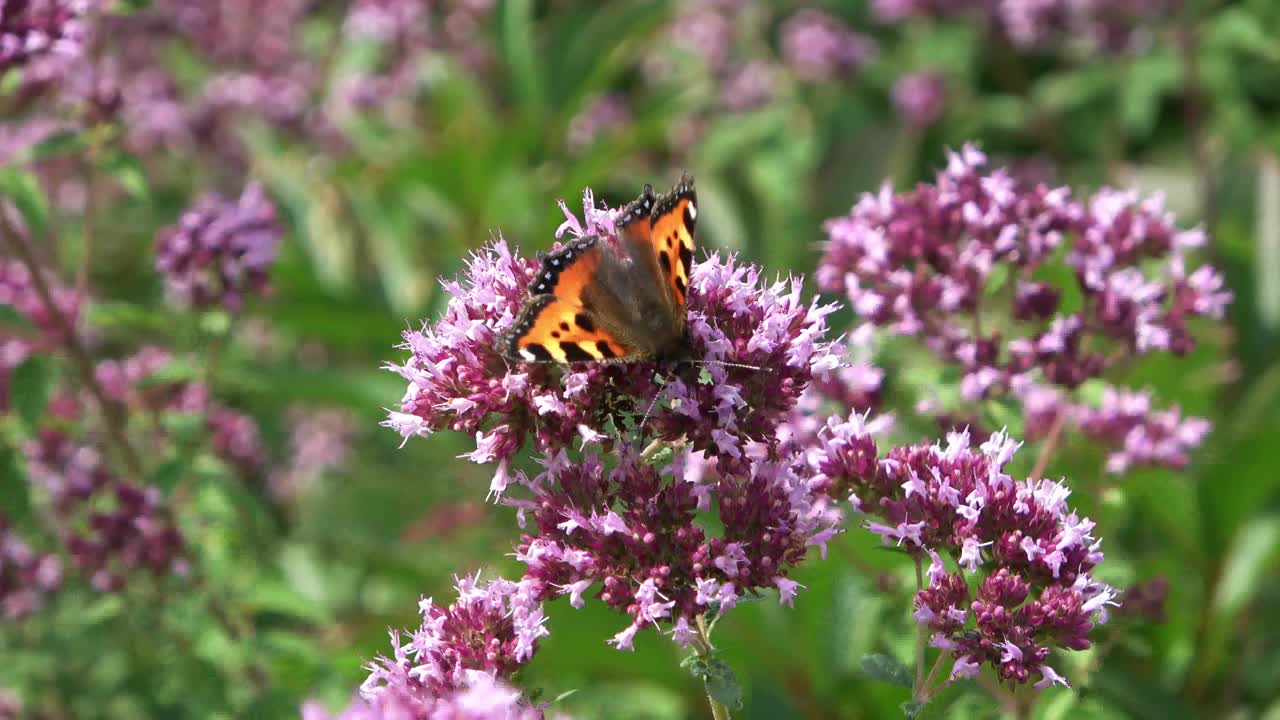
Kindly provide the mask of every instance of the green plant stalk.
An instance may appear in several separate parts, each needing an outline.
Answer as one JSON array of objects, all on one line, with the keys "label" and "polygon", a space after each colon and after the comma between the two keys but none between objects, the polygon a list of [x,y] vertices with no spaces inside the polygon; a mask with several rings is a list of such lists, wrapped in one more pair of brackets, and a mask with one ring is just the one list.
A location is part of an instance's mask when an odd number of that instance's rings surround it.
[{"label": "green plant stalk", "polygon": [[[710,630],[703,615],[699,615],[697,619],[698,637],[695,643],[696,653],[700,656],[706,657],[711,655],[714,648],[710,641]],[[714,720],[730,720],[731,716],[729,710],[708,691],[707,697]]]},{"label": "green plant stalk", "polygon": [[24,236],[10,224],[4,212],[0,210],[0,238],[19,258],[29,272],[33,287],[57,328],[64,338],[65,346],[85,386],[95,398],[104,419],[108,436],[131,473],[140,480],[145,478],[144,466],[139,455],[130,443],[124,431],[127,420],[119,405],[110,399],[97,381],[92,358],[80,341],[71,322],[65,317],[57,306],[34,252]]}]

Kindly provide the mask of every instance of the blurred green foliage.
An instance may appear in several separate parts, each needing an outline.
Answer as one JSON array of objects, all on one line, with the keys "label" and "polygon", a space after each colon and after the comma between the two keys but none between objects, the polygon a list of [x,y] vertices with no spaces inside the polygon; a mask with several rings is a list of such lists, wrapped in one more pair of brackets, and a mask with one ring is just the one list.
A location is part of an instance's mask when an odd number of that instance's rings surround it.
[{"label": "blurred green foliage", "polygon": [[[155,461],[151,479],[177,498],[196,570],[188,580],[138,580],[111,596],[72,584],[36,617],[0,625],[0,687],[14,690],[35,717],[291,717],[307,697],[340,706],[363,678],[362,663],[387,650],[386,627],[415,627],[420,596],[450,597],[453,574],[513,572],[514,512],[481,503],[492,470],[456,459],[469,440],[445,435],[406,444],[377,424],[403,393],[403,382],[383,369],[402,330],[438,312],[446,299],[436,279],[456,274],[470,251],[499,233],[528,253],[548,247],[563,217],[554,200],[576,201],[585,186],[616,206],[647,182],[664,186],[686,168],[698,175],[701,245],[741,254],[780,274],[812,272],[824,222],[887,178],[900,187],[931,176],[947,147],[975,140],[997,158],[1046,162],[1064,180],[1085,189],[1107,183],[1166,190],[1182,224],[1206,223],[1212,238],[1210,253],[1237,296],[1227,323],[1197,328],[1203,344],[1190,357],[1144,360],[1122,378],[1213,422],[1216,430],[1185,472],[1141,471],[1118,483],[1100,473],[1101,455],[1083,444],[1062,449],[1049,470],[1070,480],[1075,508],[1097,521],[1108,557],[1099,576],[1121,587],[1160,576],[1171,580],[1164,623],[1119,619],[1098,631],[1096,648],[1062,659],[1076,689],[1045,691],[1025,718],[1280,717],[1280,488],[1280,309],[1260,300],[1277,297],[1279,229],[1258,221],[1280,198],[1264,179],[1280,152],[1280,6],[1269,0],[1179,2],[1178,14],[1154,20],[1145,52],[1105,56],[1068,47],[1020,52],[973,20],[879,24],[860,1],[821,4],[880,43],[879,57],[858,74],[811,86],[781,74],[769,102],[739,113],[720,107],[718,79],[666,36],[679,3],[502,0],[477,38],[493,55],[480,71],[443,52],[425,59],[409,122],[362,114],[343,121],[344,148],[246,117],[235,123],[246,167],[193,153],[141,155],[121,148],[112,124],[54,137],[0,171],[0,192],[18,206],[34,235],[56,240],[46,256],[69,279],[86,251],[86,217],[54,209],[31,168],[88,158],[99,195],[89,328],[107,354],[156,342],[184,354],[199,375],[218,346],[214,395],[258,419],[274,463],[286,460],[291,408],[344,408],[357,420],[347,464],[286,504],[238,480],[205,449]],[[716,639],[745,692],[742,718],[895,718],[908,696],[871,657],[912,658],[911,567],[855,526],[795,576],[805,587],[792,610],[769,600],[745,605],[721,622]],[[241,171],[263,180],[285,215],[287,241],[268,296],[237,317],[197,316],[166,306],[151,252],[153,236],[206,188],[239,184]],[[642,632],[632,654],[606,647],[620,620],[594,603],[578,611],[559,601],[549,608],[551,634],[520,682],[548,699],[576,690],[554,706],[581,718],[707,718],[701,687],[668,639]],[[11,517],[30,522],[32,504],[16,446],[40,418],[60,369],[40,357],[19,367],[0,465],[0,506]],[[901,412],[900,431],[917,439],[937,432],[909,414],[920,389],[955,382],[930,370],[919,347],[894,342],[878,358],[888,373],[886,407]],[[946,77],[947,113],[929,130],[912,131],[896,117],[889,99],[896,78],[926,68]],[[801,3],[751,4],[735,17],[742,53],[777,58],[779,25]],[[582,148],[567,142],[574,119],[602,91],[626,95],[632,119]],[[977,686],[964,683],[945,692],[920,717],[987,718],[1002,712]],[[319,13],[301,31],[315,48],[334,45],[340,15]],[[342,44],[330,67],[363,63],[357,48]],[[645,81],[654,52],[672,65],[660,82]],[[198,76],[202,60],[177,52],[174,71]],[[995,418],[1018,435],[1020,419]],[[697,139],[678,139],[693,122]]]}]

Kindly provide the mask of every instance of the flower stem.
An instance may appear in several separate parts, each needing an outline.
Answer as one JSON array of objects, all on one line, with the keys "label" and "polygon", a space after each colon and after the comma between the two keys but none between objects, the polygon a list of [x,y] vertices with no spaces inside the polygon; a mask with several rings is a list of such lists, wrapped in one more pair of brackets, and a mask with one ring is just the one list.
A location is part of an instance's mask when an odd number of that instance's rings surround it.
[{"label": "flower stem", "polygon": [[109,438],[131,473],[140,481],[145,477],[144,468],[139,455],[130,444],[124,432],[127,420],[120,406],[108,397],[96,378],[93,360],[80,341],[71,322],[62,313],[56,302],[35,254],[24,235],[12,226],[2,208],[0,208],[0,238],[6,246],[10,247],[27,268],[31,278],[32,285],[60,334],[67,350],[80,375],[82,382],[94,397],[102,414]]},{"label": "flower stem", "polygon": [[1060,411],[1042,445],[1035,464],[1028,477],[1034,479],[1042,478],[1050,459],[1061,439],[1066,420],[1066,411]]},{"label": "flower stem", "polygon": [[[698,615],[697,620],[698,637],[695,646],[697,654],[704,657],[710,656],[715,648],[710,641],[710,630],[703,615]],[[730,720],[731,716],[727,707],[721,703],[708,691],[707,697],[714,720]]]},{"label": "flower stem", "polygon": [[647,463],[665,447],[665,442],[661,439],[655,439],[646,447],[642,451],[640,457],[641,461]]},{"label": "flower stem", "polygon": [[948,657],[948,652],[940,652],[931,669],[924,683],[924,687],[922,697],[917,697],[916,700],[922,702],[929,700],[933,695],[936,690],[941,689],[933,687],[938,672],[942,665],[944,660]]},{"label": "flower stem", "polygon": [[[916,673],[912,696],[918,702],[923,701],[925,692],[924,667],[926,647],[926,627],[924,623],[917,623],[917,633],[915,655]],[[914,556],[917,593],[923,589],[923,578],[922,561],[919,555]]]}]

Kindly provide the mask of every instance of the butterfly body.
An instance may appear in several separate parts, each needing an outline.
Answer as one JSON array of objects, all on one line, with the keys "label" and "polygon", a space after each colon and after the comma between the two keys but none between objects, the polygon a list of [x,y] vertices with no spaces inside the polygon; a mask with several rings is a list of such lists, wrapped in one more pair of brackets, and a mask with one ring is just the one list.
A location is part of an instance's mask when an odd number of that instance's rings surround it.
[{"label": "butterfly body", "polygon": [[687,283],[692,260],[696,199],[692,178],[686,175],[670,193],[656,197],[650,186],[619,215],[617,244],[593,235],[575,239],[554,252],[540,257],[541,267],[529,286],[529,296],[502,341],[502,353],[514,360],[530,362],[618,362],[644,360],[676,362],[687,358],[689,349],[686,304]]}]

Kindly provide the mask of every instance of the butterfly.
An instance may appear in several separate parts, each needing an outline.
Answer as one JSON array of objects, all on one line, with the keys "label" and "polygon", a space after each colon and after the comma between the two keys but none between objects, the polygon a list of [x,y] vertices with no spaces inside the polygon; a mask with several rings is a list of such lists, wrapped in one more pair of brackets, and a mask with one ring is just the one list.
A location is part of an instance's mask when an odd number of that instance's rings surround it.
[{"label": "butterfly", "polygon": [[636,199],[624,207],[617,220],[618,242],[615,246],[594,235],[575,239],[551,254],[539,254],[540,268],[529,286],[529,295],[501,342],[501,352],[512,360],[547,363],[656,361],[677,362],[688,358],[689,348],[686,301],[693,254],[697,209],[694,179],[686,173],[670,192],[657,197],[648,183]]}]

